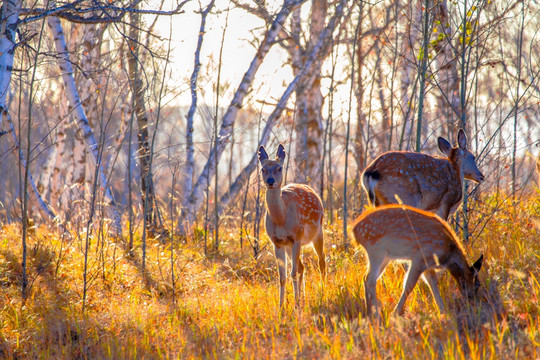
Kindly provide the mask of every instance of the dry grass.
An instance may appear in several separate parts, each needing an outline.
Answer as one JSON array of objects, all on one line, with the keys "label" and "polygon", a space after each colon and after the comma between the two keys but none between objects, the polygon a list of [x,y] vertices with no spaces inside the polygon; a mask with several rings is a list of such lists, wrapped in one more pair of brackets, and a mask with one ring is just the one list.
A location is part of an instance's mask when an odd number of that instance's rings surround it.
[{"label": "dry grass", "polygon": [[193,244],[173,247],[175,283],[171,280],[171,247],[158,241],[149,241],[146,277],[141,274],[140,259],[128,257],[122,246],[111,239],[92,239],[89,272],[91,280],[86,309],[82,311],[83,245],[80,240],[63,241],[46,229],[38,229],[29,242],[29,276],[34,280],[28,301],[23,305],[20,298],[21,261],[20,234],[17,226],[5,226],[0,233],[0,358],[113,359],[188,358],[347,358],[427,358],[466,359],[503,358],[536,359],[540,358],[540,251],[539,230],[535,223],[540,216],[540,199],[534,198],[518,203],[515,209],[495,198],[488,198],[475,210],[472,224],[477,234],[468,249],[470,261],[484,252],[489,302],[470,305],[463,302],[452,279],[446,274],[441,280],[441,292],[450,310],[447,315],[439,315],[427,286],[420,284],[407,301],[405,316],[400,318],[389,314],[400,295],[403,273],[401,266],[390,266],[379,282],[378,293],[383,309],[383,320],[377,323],[364,318],[362,277],[365,267],[363,251],[344,250],[338,234],[339,224],[327,228],[328,279],[324,288],[320,283],[312,251],[304,251],[307,265],[306,298],[301,311],[293,307],[292,286],[288,285],[287,306],[283,315],[278,315],[277,276],[273,256],[268,245],[258,261],[253,260],[249,249],[239,250],[238,241],[232,237],[222,244],[220,256],[204,257],[200,248]]}]

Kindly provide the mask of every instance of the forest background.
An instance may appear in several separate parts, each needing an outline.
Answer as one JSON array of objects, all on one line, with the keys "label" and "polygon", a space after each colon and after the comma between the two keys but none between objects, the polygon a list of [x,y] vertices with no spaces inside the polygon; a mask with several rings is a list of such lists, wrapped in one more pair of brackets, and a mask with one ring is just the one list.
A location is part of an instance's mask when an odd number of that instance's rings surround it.
[{"label": "forest background", "polygon": [[[454,142],[459,128],[465,129],[478,165],[487,178],[482,184],[466,183],[463,203],[450,222],[473,253],[500,245],[496,240],[479,250],[479,241],[497,232],[500,223],[524,223],[519,236],[509,230],[500,234],[519,242],[519,258],[528,257],[527,270],[539,262],[538,244],[526,242],[538,236],[538,190],[536,169],[540,171],[539,5],[533,1],[413,1],[389,0],[375,2],[338,0],[230,1],[33,1],[11,0],[1,4],[0,65],[0,164],[2,171],[0,198],[4,308],[6,319],[53,316],[27,310],[53,282],[74,290],[64,299],[68,317],[59,334],[43,340],[35,324],[4,320],[2,354],[16,358],[30,350],[18,342],[21,333],[44,345],[35,351],[89,354],[106,350],[92,347],[92,304],[116,295],[104,293],[101,287],[126,285],[116,272],[120,263],[129,263],[151,300],[157,298],[180,322],[179,308],[188,309],[187,300],[195,273],[214,274],[223,268],[220,280],[234,278],[253,284],[264,273],[266,287],[274,285],[271,245],[263,232],[264,192],[257,169],[256,149],[262,144],[273,154],[279,142],[286,146],[286,181],[310,184],[323,199],[326,213],[326,247],[353,264],[356,255],[350,245],[347,226],[367,205],[359,177],[366,164],[386,150],[405,150],[436,154],[437,135]],[[138,350],[150,356],[162,350],[170,356],[251,353],[259,351],[258,345],[241,349],[235,340],[229,346],[203,331],[191,342],[172,349],[166,336],[161,348],[143,340]],[[514,268],[518,280],[534,283],[532,294],[538,295],[538,265],[534,273]],[[539,324],[537,299],[525,307],[530,329]],[[318,319],[299,329],[299,339],[322,326]],[[137,357],[120,341],[111,353]],[[534,331],[525,337],[535,353],[540,340]],[[358,266],[357,286],[361,283],[362,263]],[[75,309],[82,309],[87,317],[80,320]],[[389,287],[399,289],[398,275]],[[358,318],[360,307],[353,307],[351,314]],[[336,274],[348,267],[340,261]],[[333,357],[332,345],[322,345]],[[361,294],[350,294],[360,304]],[[59,276],[68,272],[69,282]],[[77,268],[60,271],[65,266]]]}]

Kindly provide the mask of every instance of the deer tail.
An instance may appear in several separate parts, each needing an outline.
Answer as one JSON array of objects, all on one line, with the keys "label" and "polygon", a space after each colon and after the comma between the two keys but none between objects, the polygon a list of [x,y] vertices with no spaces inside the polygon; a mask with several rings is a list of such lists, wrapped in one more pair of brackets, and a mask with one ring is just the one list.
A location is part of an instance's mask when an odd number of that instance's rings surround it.
[{"label": "deer tail", "polygon": [[364,188],[368,194],[370,204],[375,206],[375,191],[374,189],[376,185],[380,179],[380,173],[376,170],[372,170],[374,171],[365,171],[362,179]]}]

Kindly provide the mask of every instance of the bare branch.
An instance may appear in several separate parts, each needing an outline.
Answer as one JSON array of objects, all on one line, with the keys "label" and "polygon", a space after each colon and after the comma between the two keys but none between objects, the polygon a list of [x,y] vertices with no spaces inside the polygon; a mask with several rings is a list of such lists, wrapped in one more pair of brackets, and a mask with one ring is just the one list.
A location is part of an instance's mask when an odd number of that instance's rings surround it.
[{"label": "bare branch", "polygon": [[[141,1],[136,0],[127,7],[108,6],[80,7],[76,6],[82,2],[82,0],[79,1],[50,9],[38,8],[31,8],[21,9],[20,16],[28,16],[19,21],[19,25],[35,21],[48,16],[55,16],[72,22],[89,24],[102,23],[110,23],[117,22],[123,18],[126,13],[133,13],[153,15],[170,16],[183,13],[182,7],[191,0],[183,0],[174,10],[168,11],[145,9],[138,9],[134,7]],[[96,15],[85,18],[84,14],[93,13],[100,12],[102,15]]]}]

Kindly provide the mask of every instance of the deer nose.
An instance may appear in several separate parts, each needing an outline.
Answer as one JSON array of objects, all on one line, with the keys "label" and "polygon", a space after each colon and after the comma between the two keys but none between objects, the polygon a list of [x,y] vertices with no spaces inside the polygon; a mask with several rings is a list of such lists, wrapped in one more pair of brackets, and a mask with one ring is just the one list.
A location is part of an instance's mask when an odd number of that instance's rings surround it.
[{"label": "deer nose", "polygon": [[273,178],[269,178],[266,180],[267,184],[271,186],[275,184],[275,180]]},{"label": "deer nose", "polygon": [[481,172],[479,175],[479,180],[480,182],[484,181],[484,177],[485,178],[483,174]]}]

